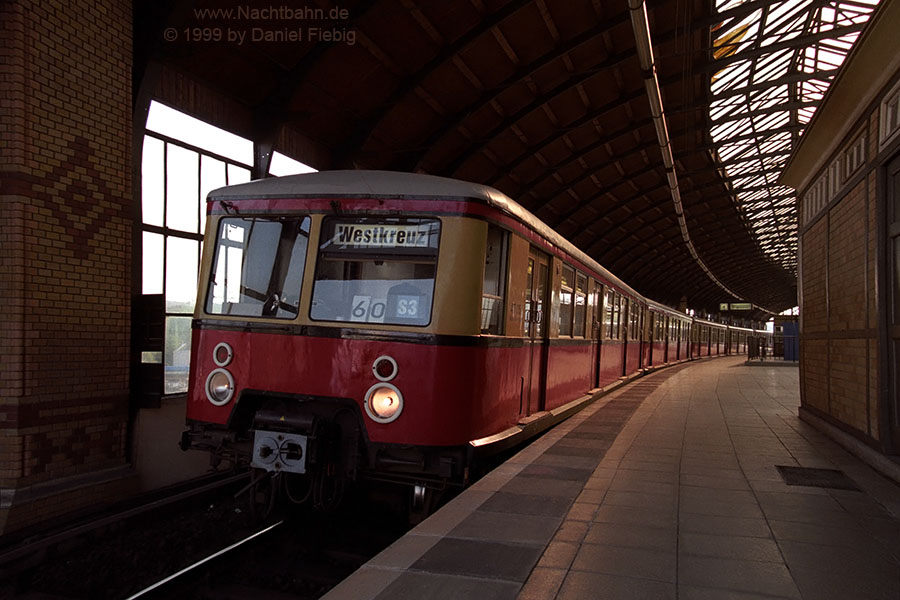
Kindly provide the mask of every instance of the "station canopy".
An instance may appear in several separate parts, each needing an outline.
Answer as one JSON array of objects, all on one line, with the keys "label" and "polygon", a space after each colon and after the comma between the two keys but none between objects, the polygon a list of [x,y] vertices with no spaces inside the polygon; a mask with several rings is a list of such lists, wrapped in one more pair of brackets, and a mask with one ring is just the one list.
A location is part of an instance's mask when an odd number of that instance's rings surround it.
[{"label": "station canopy", "polygon": [[[740,314],[757,317],[796,306],[797,205],[794,190],[774,184],[826,89],[878,3],[874,0],[833,1],[647,0],[353,0],[290,3],[292,14],[238,12],[249,3],[229,0],[165,1],[135,4],[135,79],[141,92],[321,169],[368,168],[429,173],[492,185],[520,203],[644,295],[670,305],[716,312],[722,303],[750,303],[755,309]],[[165,31],[188,32],[220,31],[221,40],[166,39]],[[185,94],[185,79],[193,80],[216,95]],[[228,109],[228,102],[250,114],[249,120]],[[647,48],[652,48],[652,68],[647,69]]]}]

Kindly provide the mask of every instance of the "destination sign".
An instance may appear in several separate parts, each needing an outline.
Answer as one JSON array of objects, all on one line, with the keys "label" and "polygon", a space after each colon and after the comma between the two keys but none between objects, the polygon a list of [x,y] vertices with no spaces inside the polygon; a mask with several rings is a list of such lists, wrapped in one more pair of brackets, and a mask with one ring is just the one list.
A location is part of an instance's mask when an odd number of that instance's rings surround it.
[{"label": "destination sign", "polygon": [[720,311],[747,311],[752,310],[752,303],[720,303]]},{"label": "destination sign", "polygon": [[336,223],[331,243],[335,245],[354,248],[427,248],[431,246],[431,238],[430,234],[434,229],[432,223],[411,225],[397,224],[378,224]]}]

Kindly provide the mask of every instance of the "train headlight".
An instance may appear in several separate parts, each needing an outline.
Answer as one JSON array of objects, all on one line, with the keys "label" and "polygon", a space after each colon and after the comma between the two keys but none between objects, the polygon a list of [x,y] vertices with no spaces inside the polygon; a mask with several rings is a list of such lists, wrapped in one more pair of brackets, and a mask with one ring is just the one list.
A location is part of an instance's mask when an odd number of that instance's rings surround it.
[{"label": "train headlight", "polygon": [[393,379],[398,374],[398,365],[395,359],[387,355],[382,355],[374,361],[372,368],[374,376],[380,381],[387,382]]},{"label": "train headlight", "polygon": [[230,372],[223,368],[219,368],[212,371],[207,377],[205,389],[208,400],[214,405],[221,406],[229,402],[234,395],[235,387],[234,379]]},{"label": "train headlight", "polygon": [[389,423],[397,419],[400,415],[403,409],[403,398],[401,393],[397,387],[391,384],[382,382],[374,385],[370,388],[366,394],[365,401],[365,408],[366,412],[371,419],[379,423]]},{"label": "train headlight", "polygon": [[231,361],[233,357],[233,351],[230,345],[225,342],[217,344],[213,352],[213,362],[219,367],[226,367]]}]

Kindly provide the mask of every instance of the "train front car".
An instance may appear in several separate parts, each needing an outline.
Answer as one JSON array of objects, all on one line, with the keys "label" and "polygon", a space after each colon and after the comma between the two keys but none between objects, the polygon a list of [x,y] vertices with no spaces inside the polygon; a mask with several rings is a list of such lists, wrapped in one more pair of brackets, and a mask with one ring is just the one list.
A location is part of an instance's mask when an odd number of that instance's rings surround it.
[{"label": "train front car", "polygon": [[[256,475],[278,475],[293,500],[309,498],[320,508],[337,503],[345,483],[369,476],[410,484],[420,502],[429,490],[464,482],[469,442],[514,424],[517,411],[500,409],[503,395],[488,375],[483,353],[472,350],[470,341],[481,333],[483,270],[488,223],[464,216],[470,208],[484,212],[486,203],[473,201],[483,187],[433,177],[373,172],[331,172],[264,180],[212,191],[192,339],[191,376],[183,447],[210,451],[214,465],[223,460],[253,467]],[[494,405],[481,403],[490,396]]]}]

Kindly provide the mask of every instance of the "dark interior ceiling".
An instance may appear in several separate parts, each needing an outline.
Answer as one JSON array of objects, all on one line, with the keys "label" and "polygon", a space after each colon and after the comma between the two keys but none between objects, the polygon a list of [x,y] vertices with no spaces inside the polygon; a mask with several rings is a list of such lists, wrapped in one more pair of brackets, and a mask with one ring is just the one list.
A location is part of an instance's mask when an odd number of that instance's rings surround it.
[{"label": "dark interior ceiling", "polygon": [[[712,310],[721,302],[739,301],[714,283],[692,256],[682,237],[650,111],[626,0],[369,0],[291,3],[292,9],[346,9],[347,19],[314,21],[196,19],[195,8],[236,9],[248,2],[186,0],[135,7],[135,73],[140,78],[149,64],[162,64],[223,93],[252,111],[256,141],[276,140],[283,127],[306,136],[328,150],[328,164],[312,164],[318,169],[357,168],[416,171],[490,184],[516,200],[646,296],[671,305]],[[710,28],[716,23],[709,0],[650,0],[647,4],[651,37],[688,231],[699,256],[718,280],[745,300],[775,313],[796,306],[796,276],[764,253],[734,200],[727,180],[713,158],[708,111],[711,65]],[[231,28],[252,34],[252,27],[272,31],[324,28],[355,36],[354,42],[161,43],[163,29],[192,26]]]}]

